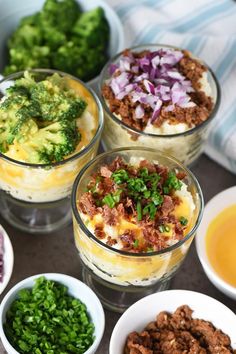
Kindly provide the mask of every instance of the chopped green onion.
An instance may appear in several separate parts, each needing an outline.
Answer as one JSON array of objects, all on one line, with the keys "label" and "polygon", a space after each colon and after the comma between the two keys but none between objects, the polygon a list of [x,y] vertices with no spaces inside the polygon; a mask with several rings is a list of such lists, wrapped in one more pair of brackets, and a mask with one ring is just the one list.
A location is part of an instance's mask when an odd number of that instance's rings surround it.
[{"label": "chopped green onion", "polygon": [[182,216],[181,216],[179,220],[181,224],[181,225],[186,226],[188,222],[188,219]]},{"label": "chopped green onion", "polygon": [[156,207],[154,203],[152,202],[148,204],[143,208],[143,213],[144,215],[149,214],[151,220],[154,220],[155,218],[156,211]]},{"label": "chopped green onion", "polygon": [[129,178],[127,182],[128,186],[128,189],[135,192],[143,192],[147,190],[147,188],[143,180],[144,179],[138,178],[130,178],[130,180]]},{"label": "chopped green onion", "polygon": [[133,244],[136,249],[139,245],[139,240],[137,238],[134,242],[134,244]]},{"label": "chopped green onion", "polygon": [[144,194],[144,198],[148,199],[151,195],[151,191],[149,190],[145,191],[144,190],[143,196]]},{"label": "chopped green onion", "polygon": [[103,203],[107,205],[111,208],[113,208],[115,205],[115,201],[110,193],[108,194],[104,197],[102,201],[103,201]]},{"label": "chopped green onion", "polygon": [[113,200],[114,198],[115,203],[119,203],[121,194],[122,193],[122,189],[118,189],[117,191],[112,194]]},{"label": "chopped green onion", "polygon": [[170,191],[168,187],[163,187],[163,190],[164,194],[169,194]]},{"label": "chopped green onion", "polygon": [[153,252],[154,251],[153,247],[148,247],[147,250],[147,252]]},{"label": "chopped green onion", "polygon": [[161,233],[164,233],[165,231],[165,226],[164,225],[160,225],[158,228]]},{"label": "chopped green onion", "polygon": [[165,225],[164,228],[166,232],[169,232],[170,231],[170,227],[167,225]]},{"label": "chopped green onion", "polygon": [[[165,184],[164,188],[166,187],[170,190],[180,190],[182,186],[182,182],[178,179],[175,173],[175,172],[172,171],[168,173],[168,177],[166,181],[165,180]],[[169,193],[166,193],[164,189],[163,189],[165,194],[167,194]]]},{"label": "chopped green onion", "polygon": [[141,203],[139,200],[137,203],[137,220],[140,221],[142,220],[142,208]]},{"label": "chopped green onion", "polygon": [[140,177],[144,179],[148,177],[149,173],[148,169],[145,167],[141,169],[140,168],[139,173]]},{"label": "chopped green onion", "polygon": [[151,182],[152,186],[152,190],[156,190],[158,182],[159,182],[161,177],[157,173],[153,173],[149,176],[148,180]]},{"label": "chopped green onion", "polygon": [[113,178],[116,184],[121,184],[125,182],[129,179],[129,176],[127,171],[123,169],[122,169],[115,171],[112,175],[111,177]]},{"label": "chopped green onion", "polygon": [[160,194],[160,193],[156,191],[157,192],[153,192],[151,198],[153,202],[156,206],[162,204],[163,202],[163,198]]}]

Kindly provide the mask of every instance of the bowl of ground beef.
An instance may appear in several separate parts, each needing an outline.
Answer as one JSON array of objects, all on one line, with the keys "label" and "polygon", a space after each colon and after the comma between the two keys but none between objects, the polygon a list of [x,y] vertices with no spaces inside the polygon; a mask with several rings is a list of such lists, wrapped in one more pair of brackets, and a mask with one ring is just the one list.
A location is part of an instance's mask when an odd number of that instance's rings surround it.
[{"label": "bowl of ground beef", "polygon": [[201,219],[203,208],[203,201],[200,187],[193,174],[175,159],[153,149],[137,147],[118,149],[99,155],[80,172],[73,186],[72,199],[75,243],[80,255],[83,266],[83,280],[97,293],[106,308],[122,312],[134,302],[147,295],[167,288],[170,280],[178,270],[187,253]]},{"label": "bowl of ground beef", "polygon": [[185,353],[200,354],[225,354],[236,353],[236,336],[235,332],[236,324],[236,316],[231,310],[221,303],[213,298],[201,293],[185,290],[169,290],[147,296],[134,304],[121,316],[114,329],[110,341],[109,354],[181,354]]},{"label": "bowl of ground beef", "polygon": [[101,73],[99,90],[105,116],[105,127],[102,138],[105,151],[124,146],[141,146],[159,149],[177,158],[186,165],[192,164],[199,156],[203,150],[204,142],[207,138],[209,133],[210,123],[218,110],[220,99],[220,90],[217,80],[209,67],[201,60],[188,51],[165,45],[144,45],[127,49],[117,55],[108,62]]}]

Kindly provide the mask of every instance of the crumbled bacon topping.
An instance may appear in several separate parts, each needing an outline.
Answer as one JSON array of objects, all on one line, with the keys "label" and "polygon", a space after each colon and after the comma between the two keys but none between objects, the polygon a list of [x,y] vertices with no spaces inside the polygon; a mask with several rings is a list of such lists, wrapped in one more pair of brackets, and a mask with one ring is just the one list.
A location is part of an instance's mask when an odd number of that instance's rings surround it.
[{"label": "crumbled bacon topping", "polygon": [[[138,165],[131,165],[126,163],[121,157],[117,157],[108,165],[101,166],[98,171],[92,175],[87,186],[88,191],[81,195],[78,205],[80,211],[93,219],[96,214],[102,215],[102,223],[99,217],[99,222],[95,223],[94,233],[97,238],[102,240],[110,246],[114,246],[118,241],[122,250],[133,252],[143,252],[158,251],[169,246],[170,235],[175,242],[183,239],[188,220],[184,218],[182,222],[174,215],[175,207],[182,203],[181,198],[175,194],[175,191],[181,189],[182,184],[181,180],[185,179],[185,173],[181,171],[171,171],[165,166],[145,160],[141,160]],[[137,225],[138,228],[124,229],[117,235],[117,239],[106,234],[105,229],[105,225],[118,228],[121,220]]]}]

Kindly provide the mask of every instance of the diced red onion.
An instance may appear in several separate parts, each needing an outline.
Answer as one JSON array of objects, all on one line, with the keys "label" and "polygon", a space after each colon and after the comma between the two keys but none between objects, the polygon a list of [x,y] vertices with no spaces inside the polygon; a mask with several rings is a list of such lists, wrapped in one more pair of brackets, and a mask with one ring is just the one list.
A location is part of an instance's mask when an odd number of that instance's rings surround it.
[{"label": "diced red onion", "polygon": [[160,62],[160,58],[159,55],[157,55],[151,60],[152,66],[155,70],[156,69]]},{"label": "diced red onion", "polygon": [[110,73],[111,77],[118,68],[118,65],[114,64],[110,64],[109,69],[109,75]]},{"label": "diced red onion", "polygon": [[[132,53],[122,56],[118,64],[111,64],[109,70],[111,77],[109,84],[117,99],[122,100],[126,95],[130,95],[133,102],[139,102],[135,110],[135,117],[138,119],[142,118],[145,113],[145,108],[141,105],[146,105],[152,107],[153,113],[150,122],[152,123],[158,118],[164,101],[168,104],[163,110],[170,111],[174,110],[175,105],[185,108],[194,107],[195,103],[191,101],[191,97],[187,94],[194,91],[191,82],[184,77],[174,66],[184,57],[181,51],[169,49],[160,49],[154,52],[148,52],[143,58],[135,58]],[[122,73],[117,76],[113,74],[118,70]]]},{"label": "diced red onion", "polygon": [[158,101],[156,103],[151,119],[151,123],[152,123],[156,120],[160,113],[162,105],[162,102],[159,98]]},{"label": "diced red onion", "polygon": [[143,117],[145,112],[142,106],[140,105],[138,105],[135,109],[135,118],[140,119]]},{"label": "diced red onion", "polygon": [[143,83],[145,87],[148,92],[154,95],[155,93],[155,86],[149,81],[145,79],[144,81],[143,79]]}]

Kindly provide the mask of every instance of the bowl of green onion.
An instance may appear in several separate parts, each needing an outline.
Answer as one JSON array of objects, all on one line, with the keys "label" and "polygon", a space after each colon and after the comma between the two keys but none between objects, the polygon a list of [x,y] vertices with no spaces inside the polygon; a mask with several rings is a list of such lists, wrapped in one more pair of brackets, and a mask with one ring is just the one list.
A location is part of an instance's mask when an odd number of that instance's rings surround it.
[{"label": "bowl of green onion", "polygon": [[104,311],[99,300],[92,290],[82,282],[77,279],[67,275],[54,273],[46,273],[32,276],[23,280],[15,285],[5,296],[0,306],[0,337],[7,352],[13,354],[39,354],[54,353],[67,354],[71,353],[86,354],[92,354],[96,352],[103,335],[105,323]]}]

